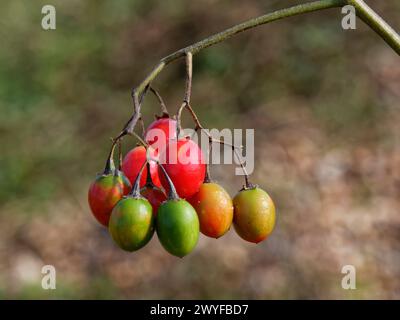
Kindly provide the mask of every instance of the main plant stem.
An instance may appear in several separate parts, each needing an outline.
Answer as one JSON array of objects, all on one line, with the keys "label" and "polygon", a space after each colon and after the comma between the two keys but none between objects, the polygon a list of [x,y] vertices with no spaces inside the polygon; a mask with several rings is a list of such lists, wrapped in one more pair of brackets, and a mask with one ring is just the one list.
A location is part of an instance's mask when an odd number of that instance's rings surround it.
[{"label": "main plant stem", "polygon": [[301,14],[335,7],[339,7],[345,4],[345,0],[322,0],[298,5],[289,8],[283,9],[255,18],[246,21],[209,37],[196,43],[181,49],[161,59],[157,65],[136,89],[136,94],[140,94],[149,83],[162,71],[165,66],[179,58],[184,57],[187,53],[191,53],[193,55],[206,48],[221,42],[239,33],[258,26],[277,20]]},{"label": "main plant stem", "polygon": [[400,36],[377,14],[362,0],[319,0],[283,9],[255,18],[246,21],[207,38],[196,43],[181,49],[161,59],[159,62],[141,83],[131,91],[134,105],[134,114],[126,125],[121,133],[118,137],[118,139],[124,135],[132,132],[136,124],[140,117],[140,107],[139,98],[143,92],[164,68],[168,64],[182,57],[186,56],[186,58],[191,60],[192,56],[203,49],[221,42],[239,33],[249,29],[281,19],[302,14],[330,8],[339,7],[349,4],[354,6],[359,17],[366,23],[379,35],[400,55]]},{"label": "main plant stem", "polygon": [[394,51],[400,55],[400,35],[389,25],[371,8],[362,0],[347,0],[347,4],[354,6],[359,17],[387,42],[388,45],[392,47]]}]

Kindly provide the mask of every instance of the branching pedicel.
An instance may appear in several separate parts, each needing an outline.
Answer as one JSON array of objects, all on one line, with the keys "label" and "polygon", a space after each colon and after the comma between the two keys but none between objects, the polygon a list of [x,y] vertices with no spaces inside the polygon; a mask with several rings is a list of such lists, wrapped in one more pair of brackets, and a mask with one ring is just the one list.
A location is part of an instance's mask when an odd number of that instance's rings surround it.
[{"label": "branching pedicel", "polygon": [[345,5],[351,5],[355,7],[358,16],[367,24],[391,46],[396,53],[400,54],[400,36],[372,9],[362,0],[321,0],[303,4],[280,10],[255,18],[251,19],[207,38],[189,46],[181,49],[161,59],[159,62],[141,83],[137,87],[132,89],[132,96],[134,113],[125,125],[120,133],[114,140],[115,143],[127,134],[134,134],[134,130],[137,123],[141,118],[141,108],[142,102],[146,93],[149,88],[159,99],[163,114],[167,116],[168,112],[161,97],[150,85],[166,65],[182,57],[186,57],[186,65],[187,77],[185,94],[182,105],[178,112],[178,131],[180,127],[179,115],[185,107],[191,114],[196,124],[196,129],[202,129],[197,117],[190,105],[190,101],[192,84],[192,56],[203,49],[228,39],[234,35],[249,29],[278,20],[289,17],[330,8],[341,7]]},{"label": "branching pedicel", "polygon": [[[139,249],[149,242],[156,228],[158,237],[166,250],[175,256],[182,257],[191,252],[196,245],[200,231],[208,237],[218,238],[225,234],[232,224],[238,235],[246,241],[258,243],[266,239],[275,227],[275,205],[267,193],[256,185],[250,183],[245,166],[240,162],[244,175],[245,185],[232,200],[227,192],[210,178],[209,167],[205,168],[202,151],[195,142],[188,138],[181,138],[181,115],[184,110],[189,112],[195,124],[195,132],[201,130],[207,135],[210,149],[213,143],[228,145],[239,160],[241,147],[212,137],[204,128],[191,105],[193,55],[205,48],[226,40],[236,34],[263,24],[288,17],[319,10],[350,5],[354,6],[359,17],[388,43],[400,55],[400,36],[362,0],[320,0],[287,8],[249,20],[175,52],[162,59],[139,85],[132,90],[133,113],[118,136],[113,141],[103,174],[97,177],[90,187],[88,197],[92,212],[101,224],[107,226],[115,242],[124,250],[134,251]],[[183,101],[174,118],[170,118],[168,110],[161,96],[151,85],[153,81],[166,65],[185,56],[186,66],[186,86]],[[149,89],[160,103],[162,115],[146,129],[156,128],[165,133],[165,150],[155,154],[152,140],[148,138],[141,114],[141,106]],[[140,171],[134,173],[133,166],[122,167],[122,172],[115,167],[113,158],[115,146],[119,145],[119,169],[121,169],[122,158],[120,142],[125,135],[134,135],[143,146],[135,147],[128,155],[141,154],[142,159],[132,157],[135,165],[142,162]],[[184,154],[188,152],[186,146],[192,146],[188,163],[168,161],[161,163],[156,159],[150,159],[154,153],[157,158],[164,153],[169,156],[168,149],[175,149],[176,153]],[[150,175],[161,178],[161,184],[170,195],[166,201],[163,191],[154,188]],[[146,165],[148,174],[146,188],[139,191],[140,177]],[[129,183],[125,175],[135,179],[132,193],[127,197]],[[142,138],[134,130],[138,122],[142,125]],[[150,161],[157,163],[158,176],[156,172],[151,172]]]}]

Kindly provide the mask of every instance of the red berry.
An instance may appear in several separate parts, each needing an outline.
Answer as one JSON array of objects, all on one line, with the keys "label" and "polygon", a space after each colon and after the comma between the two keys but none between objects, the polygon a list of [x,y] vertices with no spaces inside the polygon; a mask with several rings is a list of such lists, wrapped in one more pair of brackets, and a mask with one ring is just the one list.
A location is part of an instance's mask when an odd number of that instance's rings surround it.
[{"label": "red berry", "polygon": [[112,210],[118,201],[125,195],[129,193],[131,187],[127,184],[127,180],[124,181],[123,174],[119,172],[116,174],[105,174],[99,175],[96,179],[91,185],[89,189],[88,195],[88,199],[89,205],[93,214],[98,221],[105,226],[108,226],[109,220]]},{"label": "red berry", "polygon": [[[172,140],[167,145],[165,153],[161,155],[161,163],[172,181],[179,196],[183,198],[187,198],[198,192],[200,187],[204,180],[206,169],[203,152],[196,143],[188,138],[185,138],[178,141]],[[169,187],[168,183],[159,167],[159,174],[160,180],[165,190],[168,191]]]},{"label": "red berry", "polygon": [[150,186],[145,186],[141,191],[141,195],[145,197],[150,203],[153,209],[153,215],[156,216],[160,204],[167,200],[167,198],[165,194],[161,189],[149,187]]},{"label": "red berry", "polygon": [[177,121],[175,119],[167,118],[160,118],[150,124],[146,131],[145,136],[145,140],[148,144],[153,146],[154,149],[156,149],[156,155],[163,151],[168,142],[172,139],[176,138],[177,125]]},{"label": "red berry", "polygon": [[[146,151],[145,147],[141,146],[137,146],[131,150],[127,153],[123,160],[122,166],[122,170],[132,184],[137,176],[143,164],[146,160]],[[152,180],[155,186],[162,187],[159,179],[157,167],[158,167],[157,163],[153,161],[150,161],[150,171]],[[147,174],[147,168],[145,168],[141,176],[140,187],[142,187],[146,184]],[[155,158],[155,151],[152,149],[150,149],[150,156]]]}]

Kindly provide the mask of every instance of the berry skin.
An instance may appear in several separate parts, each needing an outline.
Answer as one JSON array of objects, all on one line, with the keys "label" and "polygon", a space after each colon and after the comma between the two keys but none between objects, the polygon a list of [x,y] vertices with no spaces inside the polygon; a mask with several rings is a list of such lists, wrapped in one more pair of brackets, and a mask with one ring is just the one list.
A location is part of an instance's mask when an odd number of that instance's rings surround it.
[{"label": "berry skin", "polygon": [[205,235],[214,238],[218,238],[225,234],[229,229],[232,223],[233,215],[233,205],[232,200],[228,193],[220,185],[211,182],[202,184],[198,192],[188,200],[195,209],[198,215],[200,223],[200,230]]},{"label": "berry skin", "polygon": [[167,118],[160,118],[151,123],[147,129],[145,135],[145,141],[156,150],[156,155],[164,151],[165,147],[171,139],[175,139],[177,131],[177,122],[175,119]]},{"label": "berry skin", "polygon": [[161,204],[162,203],[167,200],[167,198],[165,194],[161,189],[144,186],[146,187],[142,188],[140,192],[142,196],[146,198],[150,203],[152,207],[153,211],[153,215],[156,216],[158,211],[158,209]]},{"label": "berry skin", "polygon": [[[175,187],[178,194],[181,198],[189,198],[199,191],[199,189],[204,180],[206,169],[203,152],[195,142],[187,138],[185,138],[178,141],[174,140],[168,144],[164,155],[160,156],[162,165],[171,179]],[[169,185],[165,177],[161,172],[161,168],[159,168],[159,175],[161,183],[167,192],[169,191]]]},{"label": "berry skin", "polygon": [[190,253],[195,247],[198,241],[199,235],[199,221],[195,210],[188,202],[182,199],[177,200],[171,199],[161,204],[159,208],[156,221],[158,237],[161,243],[166,250],[173,255],[178,257],[182,257]]},{"label": "berry skin", "polygon": [[109,220],[112,210],[117,203],[124,195],[128,194],[131,188],[129,181],[123,175],[120,171],[115,174],[105,174],[99,175],[91,185],[88,194],[88,199],[89,205],[94,216],[103,226],[108,226]]},{"label": "berry skin", "polygon": [[121,200],[114,208],[111,215],[109,223],[109,231],[113,239],[118,246],[124,250],[129,251],[135,251],[146,245],[152,237],[154,233],[154,219],[150,203],[145,198],[136,198],[129,196]]},{"label": "berry skin", "polygon": [[126,195],[131,191],[132,187],[132,185],[130,181],[123,172],[118,170],[118,173],[121,177],[123,184],[123,194]]},{"label": "berry skin", "polygon": [[[122,170],[131,183],[133,184],[143,164],[146,160],[146,151],[145,147],[141,146],[137,146],[131,150],[127,153],[123,160],[122,166]],[[157,187],[161,187],[161,185],[158,174],[158,166],[156,162],[150,160],[150,169],[151,177],[153,182]],[[145,168],[140,181],[140,186],[143,187],[146,183],[147,175],[148,173],[147,168]],[[150,151],[150,156],[155,158],[155,152],[152,148]]]},{"label": "berry skin", "polygon": [[273,230],[275,223],[275,207],[273,201],[265,191],[257,187],[240,191],[233,199],[234,211],[234,226],[236,231],[240,237],[249,242],[258,243],[267,238]]}]

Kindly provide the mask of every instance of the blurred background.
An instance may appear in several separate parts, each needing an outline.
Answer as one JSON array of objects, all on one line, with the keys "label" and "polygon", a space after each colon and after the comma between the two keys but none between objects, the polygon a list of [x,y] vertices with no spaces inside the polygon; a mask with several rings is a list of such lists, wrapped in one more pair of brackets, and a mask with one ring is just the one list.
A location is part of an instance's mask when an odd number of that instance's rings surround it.
[{"label": "blurred background", "polygon": [[[278,221],[274,232],[268,240],[257,245],[244,242],[232,230],[218,241],[201,236],[197,249],[187,257],[179,259],[166,253],[155,236],[146,247],[135,253],[126,253],[116,247],[107,233],[92,217],[87,204],[88,185],[102,169],[110,146],[110,137],[117,134],[132,112],[130,89],[141,81],[160,58],[176,50],[240,22],[302,1],[229,0],[175,1],[134,0],[108,1],[0,1],[0,298],[71,298],[190,299],[300,299],[400,299],[400,57],[359,20],[356,30],[344,31],[341,27],[341,14],[338,8],[278,21],[241,34],[217,46],[205,50],[194,57],[193,106],[207,128],[255,128],[256,165],[251,180],[269,192],[277,207]],[[170,111],[176,111],[184,94],[184,61],[180,60],[166,68],[154,84],[166,101]],[[400,1],[389,0],[367,2],[396,29],[400,30]],[[234,176],[233,166],[212,166],[213,175],[233,196],[242,186],[242,178]],[[45,31],[41,28],[41,7],[46,4],[55,5],[57,12],[57,30]],[[47,264],[54,265],[57,271],[57,290],[43,290],[41,268]],[[343,290],[341,268],[350,264],[357,269],[357,290]],[[143,106],[146,124],[160,111],[155,99],[149,94]],[[135,145],[135,139],[124,140],[124,152]]]}]

